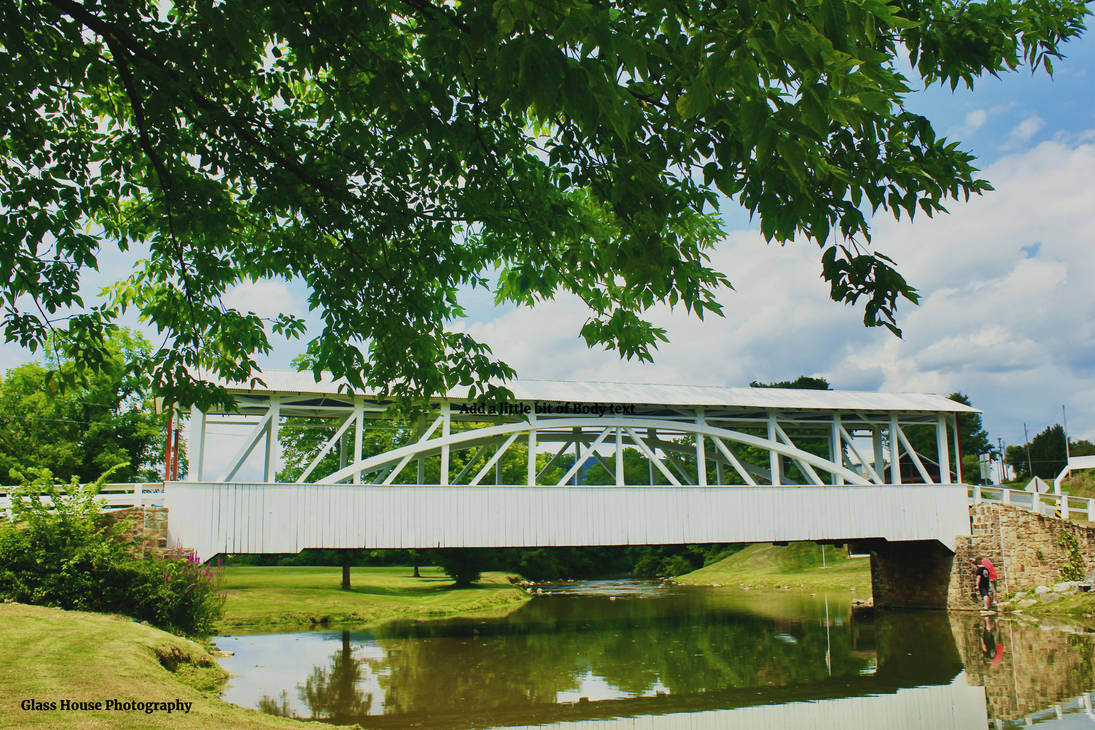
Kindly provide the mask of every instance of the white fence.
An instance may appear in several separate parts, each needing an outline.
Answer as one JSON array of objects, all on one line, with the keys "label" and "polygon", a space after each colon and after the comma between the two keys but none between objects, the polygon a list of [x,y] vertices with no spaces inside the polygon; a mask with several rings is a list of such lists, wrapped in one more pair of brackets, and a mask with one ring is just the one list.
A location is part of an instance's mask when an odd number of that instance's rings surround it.
[{"label": "white fence", "polygon": [[971,505],[986,502],[993,502],[1015,506],[1041,514],[1057,517],[1063,519],[1079,519],[1095,522],[1095,499],[1059,494],[1030,492],[999,487],[974,485],[968,488]]},{"label": "white fence", "polygon": [[[141,506],[164,506],[164,483],[114,483],[104,485],[98,496],[105,504],[106,510],[113,510]],[[7,515],[12,503],[14,487],[8,486],[0,486],[0,518]]]}]

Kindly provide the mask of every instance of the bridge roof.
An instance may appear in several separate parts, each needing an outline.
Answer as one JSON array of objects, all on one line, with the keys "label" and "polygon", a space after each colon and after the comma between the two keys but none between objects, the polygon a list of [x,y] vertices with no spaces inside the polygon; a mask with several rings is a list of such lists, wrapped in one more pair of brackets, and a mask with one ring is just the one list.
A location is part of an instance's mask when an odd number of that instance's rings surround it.
[{"label": "bridge roof", "polygon": [[[981,411],[935,394],[874,392],[842,390],[821,390],[631,383],[526,379],[506,383],[518,402],[631,404],[688,407],[714,407],[838,411],[880,411],[954,413],[976,413]],[[326,377],[317,382],[311,373],[285,370],[266,370],[261,375],[264,384],[224,383],[234,393],[346,396],[352,392],[347,383]],[[468,388],[458,386],[436,400],[467,401]],[[365,391],[366,398],[377,398],[376,393]]]}]

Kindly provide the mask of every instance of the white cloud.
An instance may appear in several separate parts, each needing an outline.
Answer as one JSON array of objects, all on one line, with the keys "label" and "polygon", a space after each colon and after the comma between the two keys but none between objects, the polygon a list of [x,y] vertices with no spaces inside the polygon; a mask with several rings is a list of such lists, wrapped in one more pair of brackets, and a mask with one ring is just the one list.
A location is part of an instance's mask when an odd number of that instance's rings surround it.
[{"label": "white cloud", "polygon": [[1005,148],[1010,149],[1017,148],[1027,144],[1034,136],[1038,132],[1045,126],[1045,120],[1037,115],[1031,115],[1025,119],[1012,129],[1005,144]]},{"label": "white cloud", "polygon": [[251,312],[260,317],[271,318],[283,313],[302,315],[301,306],[285,282],[275,280],[263,279],[263,280],[244,282],[234,287],[225,294],[222,299],[225,305],[243,312]]},{"label": "white cloud", "polygon": [[949,139],[968,139],[982,127],[984,126],[989,116],[989,110],[979,108],[967,113],[962,124],[951,128],[947,130],[945,136]]},{"label": "white cloud", "polygon": [[972,131],[975,131],[985,124],[988,116],[987,110],[981,109],[977,109],[967,114],[965,118],[965,126]]}]

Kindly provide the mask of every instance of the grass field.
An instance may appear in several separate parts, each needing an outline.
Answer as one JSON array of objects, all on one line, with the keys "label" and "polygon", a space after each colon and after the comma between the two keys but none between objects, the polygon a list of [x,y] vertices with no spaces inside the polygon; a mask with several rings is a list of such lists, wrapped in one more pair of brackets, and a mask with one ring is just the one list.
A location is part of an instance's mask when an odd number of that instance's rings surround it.
[{"label": "grass field", "polygon": [[[223,702],[217,696],[226,674],[200,645],[122,617],[16,604],[0,604],[0,728],[193,728],[199,730],[219,728],[298,728],[330,726],[285,720]],[[59,702],[105,702],[109,699],[192,703],[189,713],[91,710],[61,711]],[[58,709],[38,711],[20,709],[20,702],[30,699],[56,703]]]},{"label": "grass field", "polygon": [[783,547],[766,544],[755,544],[703,568],[676,578],[679,583],[767,589],[786,588],[816,592],[830,590],[854,591],[859,596],[870,596],[871,590],[869,561],[865,558],[849,558],[843,548],[824,547],[826,567],[822,567],[822,547],[812,543],[794,543]]},{"label": "grass field", "polygon": [[452,581],[436,568],[421,568],[421,578],[414,578],[410,567],[374,567],[352,568],[350,591],[340,590],[341,567],[227,567],[224,575],[227,598],[218,631],[235,632],[242,630],[276,630],[295,626],[331,623],[375,624],[394,619],[425,619],[461,615],[499,615],[507,613],[529,599],[525,593],[509,583],[507,575],[500,573],[485,573],[477,585],[467,588],[453,588]]}]

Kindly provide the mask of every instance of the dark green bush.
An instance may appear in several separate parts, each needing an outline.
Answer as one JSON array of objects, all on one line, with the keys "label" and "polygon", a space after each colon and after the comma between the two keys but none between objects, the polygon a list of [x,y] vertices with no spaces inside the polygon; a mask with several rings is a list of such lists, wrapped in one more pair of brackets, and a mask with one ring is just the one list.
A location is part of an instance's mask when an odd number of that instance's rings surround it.
[{"label": "dark green bush", "polygon": [[93,484],[56,486],[48,469],[32,470],[30,480],[14,473],[22,484],[15,492],[10,516],[0,524],[0,597],[25,603],[77,610],[123,614],[173,632],[188,634],[210,634],[223,605],[219,570],[198,564],[192,557],[181,553],[162,559],[138,559],[129,554],[119,537],[128,525],[103,519],[98,492],[110,471]]},{"label": "dark green bush", "polygon": [[450,548],[435,550],[435,561],[452,580],[458,585],[467,587],[479,579],[485,552],[470,548]]}]

